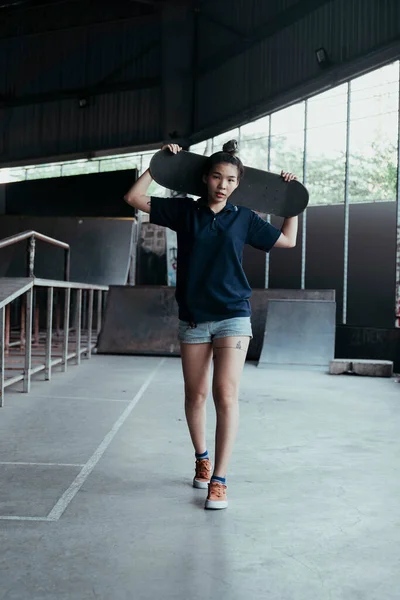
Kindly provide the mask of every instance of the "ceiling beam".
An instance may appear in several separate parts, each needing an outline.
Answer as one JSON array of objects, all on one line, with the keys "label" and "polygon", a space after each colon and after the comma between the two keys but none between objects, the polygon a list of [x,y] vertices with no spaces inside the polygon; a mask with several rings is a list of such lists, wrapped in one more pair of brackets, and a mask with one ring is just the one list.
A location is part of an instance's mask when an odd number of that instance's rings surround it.
[{"label": "ceiling beam", "polygon": [[136,3],[141,4],[152,5],[152,6],[161,4],[155,0],[130,0],[131,3]]},{"label": "ceiling beam", "polygon": [[26,94],[21,96],[3,95],[0,96],[0,108],[8,108],[33,105],[51,102],[59,102],[65,100],[76,100],[77,102],[81,99],[89,100],[100,95],[121,92],[155,88],[161,86],[161,77],[146,77],[124,82],[106,83],[90,87],[77,88],[36,94]]},{"label": "ceiling beam", "polygon": [[168,5],[173,6],[190,7],[194,7],[196,3],[195,0],[130,0],[131,3],[147,4],[161,8]]},{"label": "ceiling beam", "polygon": [[28,0],[15,0],[13,1],[5,2],[1,2],[0,5],[0,9],[12,8],[17,7],[26,3]]},{"label": "ceiling beam", "polygon": [[20,8],[27,9],[31,9],[40,8],[45,6],[63,4],[61,3],[71,2],[71,0],[14,0],[10,0],[7,2],[0,2],[0,9],[16,9]]},{"label": "ceiling beam", "polygon": [[236,36],[242,39],[247,38],[244,32],[239,30],[216,18],[212,15],[207,14],[199,10],[198,13],[202,19],[214,24],[218,27],[222,28]]},{"label": "ceiling beam", "polygon": [[257,28],[244,39],[225,46],[211,56],[201,62],[197,69],[197,76],[201,76],[212,70],[216,69],[229,60],[247,51],[257,44],[272,36],[296,22],[300,20],[309,13],[319,8],[331,0],[299,0],[298,2],[286,10],[281,12],[266,23]]}]

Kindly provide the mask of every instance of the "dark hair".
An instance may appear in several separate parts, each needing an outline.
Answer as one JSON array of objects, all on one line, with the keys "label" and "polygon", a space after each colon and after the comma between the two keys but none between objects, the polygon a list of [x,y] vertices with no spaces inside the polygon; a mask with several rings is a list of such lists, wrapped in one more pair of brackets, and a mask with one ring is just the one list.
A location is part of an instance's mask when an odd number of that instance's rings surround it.
[{"label": "dark hair", "polygon": [[211,155],[207,160],[205,167],[204,174],[208,175],[214,166],[218,164],[225,163],[231,164],[237,167],[238,171],[238,180],[240,181],[244,174],[244,167],[242,162],[236,155],[238,151],[238,144],[236,140],[230,140],[223,145],[222,151],[217,152]]}]

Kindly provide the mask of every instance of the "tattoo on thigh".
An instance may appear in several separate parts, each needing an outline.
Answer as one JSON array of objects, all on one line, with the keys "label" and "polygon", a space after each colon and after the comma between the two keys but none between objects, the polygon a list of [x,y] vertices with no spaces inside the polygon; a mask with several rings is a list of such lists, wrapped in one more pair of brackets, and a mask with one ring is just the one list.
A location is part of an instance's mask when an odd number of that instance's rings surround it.
[{"label": "tattoo on thigh", "polygon": [[247,349],[241,347],[241,345],[239,341],[238,344],[235,346],[218,346],[214,347],[214,359],[215,357],[215,351],[228,348],[237,349],[243,352],[247,353]]},{"label": "tattoo on thigh", "polygon": [[[239,339],[234,346],[235,342],[232,340],[224,343],[227,345],[214,345],[214,352],[221,349],[230,348],[238,350],[242,352],[247,353],[248,348],[246,343],[244,347],[243,345],[243,341]],[[214,357],[215,359],[215,354]]]}]

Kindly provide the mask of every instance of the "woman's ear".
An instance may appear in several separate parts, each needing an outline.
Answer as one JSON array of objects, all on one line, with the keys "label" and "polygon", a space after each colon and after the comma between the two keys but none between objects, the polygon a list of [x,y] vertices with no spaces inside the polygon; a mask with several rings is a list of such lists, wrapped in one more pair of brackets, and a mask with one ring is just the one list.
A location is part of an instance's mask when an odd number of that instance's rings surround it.
[{"label": "woman's ear", "polygon": [[203,174],[202,179],[203,183],[206,184],[207,184],[207,179],[208,179],[207,175]]}]

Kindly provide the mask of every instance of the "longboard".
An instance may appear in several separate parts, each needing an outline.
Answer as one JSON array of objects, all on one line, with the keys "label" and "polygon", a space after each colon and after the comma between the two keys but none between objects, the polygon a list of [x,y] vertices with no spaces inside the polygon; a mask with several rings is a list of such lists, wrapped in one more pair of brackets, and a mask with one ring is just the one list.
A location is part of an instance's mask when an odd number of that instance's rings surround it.
[{"label": "longboard", "polygon": [[[285,182],[280,175],[249,167],[245,167],[245,172],[239,186],[229,198],[230,202],[262,213],[285,217],[295,216],[304,211],[308,204],[309,194],[305,186],[298,181]],[[208,157],[185,151],[181,151],[175,154],[166,149],[158,151],[152,158],[150,164],[150,172],[153,179],[163,187],[195,196],[204,196],[206,192],[206,187],[202,180],[205,164]]]}]

